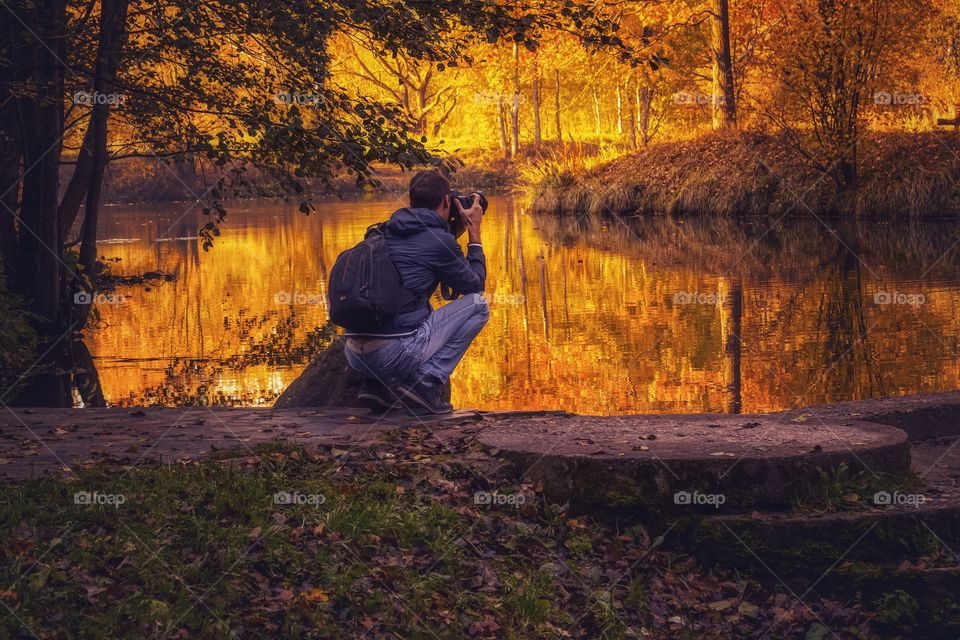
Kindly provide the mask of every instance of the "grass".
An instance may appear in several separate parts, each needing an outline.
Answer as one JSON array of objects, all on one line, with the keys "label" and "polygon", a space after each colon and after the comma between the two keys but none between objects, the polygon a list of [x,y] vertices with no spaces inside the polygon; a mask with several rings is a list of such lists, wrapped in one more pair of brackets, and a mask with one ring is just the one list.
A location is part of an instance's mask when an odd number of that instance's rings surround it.
[{"label": "grass", "polygon": [[655,144],[639,152],[591,166],[565,158],[549,159],[520,173],[526,198],[533,210],[559,214],[581,213],[694,214],[724,216],[807,215],[811,211],[820,216],[839,214],[876,217],[915,217],[960,214],[960,189],[956,186],[960,167],[960,139],[946,132],[906,133],[901,132],[864,134],[858,151],[860,160],[860,186],[853,198],[840,198],[831,180],[813,169],[782,136],[752,132],[708,134],[698,139]]},{"label": "grass", "polygon": [[900,474],[881,473],[877,474],[864,470],[853,472],[846,463],[842,463],[831,470],[820,469],[817,479],[813,482],[797,486],[794,508],[797,513],[822,513],[858,509],[877,508],[873,501],[878,492],[897,493],[919,493],[924,486],[921,477],[910,471]]},{"label": "grass", "polygon": [[[120,472],[91,468],[78,479],[47,478],[7,484],[0,498],[0,638],[277,638],[604,638],[733,637],[762,632],[775,622],[777,634],[803,634],[815,621],[813,614],[828,616],[838,627],[868,628],[871,614],[857,605],[841,608],[812,598],[783,617],[773,606],[777,593],[740,577],[706,569],[690,558],[662,551],[656,538],[665,531],[636,524],[627,529],[568,514],[563,506],[546,502],[532,488],[485,480],[494,471],[466,463],[480,457],[457,443],[440,445],[412,429],[381,445],[357,451],[325,450],[313,453],[283,445],[193,465],[138,468]],[[477,491],[522,492],[530,497],[522,507],[477,505],[473,493]],[[726,600],[747,613],[720,615],[716,603]],[[98,504],[75,504],[76,492],[88,492]],[[273,498],[280,491],[305,498],[279,504]]]}]

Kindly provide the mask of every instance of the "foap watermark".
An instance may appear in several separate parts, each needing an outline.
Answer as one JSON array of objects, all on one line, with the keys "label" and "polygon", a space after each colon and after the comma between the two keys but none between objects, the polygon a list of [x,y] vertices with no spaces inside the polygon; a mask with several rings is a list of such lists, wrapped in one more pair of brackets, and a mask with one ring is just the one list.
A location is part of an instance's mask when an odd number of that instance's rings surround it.
[{"label": "foap watermark", "polygon": [[673,94],[672,98],[674,103],[680,105],[701,106],[717,104],[721,103],[723,97],[713,94],[706,94],[698,92],[691,92],[681,91]]},{"label": "foap watermark", "polygon": [[906,93],[879,91],[874,93],[873,98],[874,104],[881,106],[915,106],[925,104],[926,100],[924,94],[912,93]]},{"label": "foap watermark", "polygon": [[127,501],[124,494],[103,493],[95,491],[91,492],[87,491],[79,491],[74,493],[73,500],[75,504],[85,506],[114,506],[116,509]]},{"label": "foap watermark", "polygon": [[897,491],[892,492],[882,491],[878,491],[873,496],[873,504],[879,506],[908,506],[916,508],[925,503],[927,497],[923,494],[918,494],[904,493]]},{"label": "foap watermark", "polygon": [[726,498],[724,494],[718,494],[702,493],[698,491],[691,492],[685,491],[679,491],[674,493],[673,499],[675,505],[692,506],[711,506],[718,509],[726,502]]},{"label": "foap watermark", "polygon": [[74,304],[81,305],[88,305],[92,304],[103,305],[109,304],[114,305],[124,304],[125,298],[122,294],[106,293],[97,293],[81,291],[75,293],[73,298]]},{"label": "foap watermark", "polygon": [[278,505],[302,505],[318,507],[326,503],[326,497],[322,494],[293,492],[287,491],[280,491],[273,494],[273,504]]},{"label": "foap watermark", "polygon": [[499,506],[505,505],[518,507],[526,503],[526,496],[522,493],[506,493],[479,491],[474,493],[474,505]]},{"label": "foap watermark", "polygon": [[925,303],[926,299],[925,295],[921,293],[915,293],[889,292],[884,290],[874,293],[873,298],[874,304],[881,305],[907,305],[916,307]]},{"label": "foap watermark", "polygon": [[319,94],[302,94],[295,91],[293,92],[286,92],[274,93],[273,98],[275,104],[290,105],[305,105],[314,106],[320,104],[323,97]]},{"label": "foap watermark", "polygon": [[103,93],[95,91],[79,91],[74,94],[73,99],[74,104],[78,105],[95,106],[117,106],[123,103],[127,97],[123,94],[117,93]]},{"label": "foap watermark", "polygon": [[482,296],[490,305],[521,306],[525,303],[526,299],[523,294],[498,293],[491,293],[485,292]]},{"label": "foap watermark", "polygon": [[712,293],[679,291],[674,294],[673,299],[674,304],[679,305],[689,305],[693,304],[706,305],[711,305],[715,306],[723,303],[723,297],[716,293]]},{"label": "foap watermark", "polygon": [[275,305],[283,305],[287,306],[294,305],[319,305],[323,303],[323,296],[319,294],[314,294],[295,291],[280,291],[273,294],[273,300]]}]

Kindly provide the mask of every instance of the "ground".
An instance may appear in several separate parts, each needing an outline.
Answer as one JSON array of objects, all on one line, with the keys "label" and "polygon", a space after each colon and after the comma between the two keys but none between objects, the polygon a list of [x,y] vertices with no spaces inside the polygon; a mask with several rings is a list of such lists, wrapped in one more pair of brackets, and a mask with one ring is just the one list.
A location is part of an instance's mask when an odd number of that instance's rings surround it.
[{"label": "ground", "polygon": [[[797,580],[732,555],[692,554],[700,514],[636,509],[589,509],[550,497],[538,481],[518,478],[517,469],[483,441],[493,434],[521,433],[537,423],[568,426],[588,440],[592,421],[565,414],[460,412],[433,422],[392,414],[384,418],[349,409],[196,409],[14,410],[0,427],[0,468],[8,478],[0,503],[0,637],[107,637],[562,638],[897,637],[923,637],[925,627],[913,589],[894,583],[865,597],[862,574],[833,570],[861,584],[836,592],[819,574]],[[749,545],[713,539],[727,552],[791,538],[783,532],[811,525],[810,505],[796,504],[792,513],[728,515],[764,533]],[[872,410],[910,417],[920,411],[943,418],[925,420],[926,436],[947,427],[956,398],[875,401]],[[663,430],[681,417],[641,416],[635,456],[681,454],[686,446]],[[714,416],[701,426],[723,451],[743,445],[720,433],[727,427],[752,434],[764,432],[767,418]],[[851,413],[862,417],[869,405],[843,403],[816,413],[840,422]],[[915,460],[935,466],[954,460],[928,440]],[[905,446],[883,428],[864,447]],[[738,525],[710,514],[703,531]],[[827,487],[827,495],[848,499],[850,483]],[[696,459],[718,459],[695,447],[687,452]],[[821,549],[817,562],[841,564]],[[903,565],[903,572],[929,569],[931,565]],[[812,413],[782,415],[803,423]],[[785,448],[796,455],[798,443],[787,438]],[[749,448],[765,440],[751,434]],[[793,554],[792,564],[809,561]],[[606,449],[621,446],[613,437]]]},{"label": "ground", "polygon": [[[476,440],[477,434],[499,418],[477,414],[456,416],[445,425],[377,425],[378,437],[355,437],[372,424],[348,420],[308,437],[292,416],[277,422],[219,421],[205,409],[155,412],[182,416],[186,431],[213,430],[202,449],[234,430],[243,445],[161,465],[159,447],[105,456],[110,462],[75,466],[70,474],[8,483],[0,501],[0,527],[3,531],[0,637],[100,637],[569,638],[726,638],[750,635],[780,637],[871,637],[886,624],[868,606],[823,599],[814,593],[798,602],[787,588],[743,579],[735,573],[707,568],[688,555],[665,549],[672,525],[577,515],[543,498],[538,486],[516,483]],[[304,447],[272,441],[282,421],[291,438],[329,438],[337,442],[313,441]],[[121,447],[144,432],[135,430],[108,440]],[[95,449],[77,435],[75,445]]]}]

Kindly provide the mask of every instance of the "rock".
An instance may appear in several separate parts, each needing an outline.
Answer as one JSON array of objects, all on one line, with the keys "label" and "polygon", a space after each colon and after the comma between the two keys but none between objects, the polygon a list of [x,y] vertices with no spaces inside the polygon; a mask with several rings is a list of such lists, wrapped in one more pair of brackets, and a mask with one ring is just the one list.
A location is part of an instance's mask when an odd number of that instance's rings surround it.
[{"label": "rock", "polygon": [[337,337],[326,349],[313,359],[300,375],[287,387],[274,403],[273,408],[357,406],[356,397],[361,381],[360,376],[349,367],[344,354],[344,339]]},{"label": "rock", "polygon": [[[327,407],[357,407],[356,397],[361,383],[361,377],[348,365],[344,352],[344,339],[338,336],[323,352],[318,355],[275,401],[273,408]],[[449,400],[450,388],[448,383],[444,396]]]}]

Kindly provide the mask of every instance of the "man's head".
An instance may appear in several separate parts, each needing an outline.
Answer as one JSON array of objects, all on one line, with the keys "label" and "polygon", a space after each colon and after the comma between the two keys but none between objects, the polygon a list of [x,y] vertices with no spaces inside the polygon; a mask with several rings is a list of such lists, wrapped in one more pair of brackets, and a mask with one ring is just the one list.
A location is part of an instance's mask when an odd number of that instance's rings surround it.
[{"label": "man's head", "polygon": [[440,218],[445,221],[449,219],[450,207],[450,183],[441,173],[435,170],[425,170],[417,173],[411,181],[409,189],[410,208],[427,208],[436,211]]}]

